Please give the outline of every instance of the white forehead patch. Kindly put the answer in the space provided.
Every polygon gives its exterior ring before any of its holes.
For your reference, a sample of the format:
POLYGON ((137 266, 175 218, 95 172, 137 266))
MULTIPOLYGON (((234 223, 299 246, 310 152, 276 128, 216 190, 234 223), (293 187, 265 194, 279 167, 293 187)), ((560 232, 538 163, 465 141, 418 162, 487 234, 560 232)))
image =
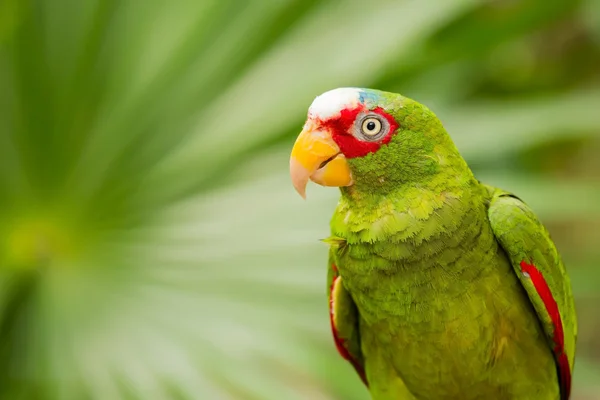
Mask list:
POLYGON ((312 118, 317 118, 322 120, 326 120, 339 115, 342 109, 353 108, 359 105, 360 101, 360 96, 361 90, 357 88, 339 88, 328 91, 317 97, 315 99, 309 108, 308 115, 312 118))

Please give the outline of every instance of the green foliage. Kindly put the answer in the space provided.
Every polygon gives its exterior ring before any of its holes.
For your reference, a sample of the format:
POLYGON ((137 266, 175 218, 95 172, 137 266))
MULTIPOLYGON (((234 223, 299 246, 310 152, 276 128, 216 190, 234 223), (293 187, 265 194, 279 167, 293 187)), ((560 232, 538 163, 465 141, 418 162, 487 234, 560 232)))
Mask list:
MULTIPOLYGON (((595 1, 493 0, 385 0, 372 7, 353 0, 220 1, 112 0, 0 0, 0 397, 14 399, 367 399, 367 394, 352 370, 335 352, 329 331, 324 289, 326 248, 322 243, 338 192, 309 187, 309 204, 297 199, 287 175, 287 156, 313 97, 337 86, 373 87, 402 93, 430 106, 441 118, 480 179, 518 193, 547 223, 572 273, 578 308, 585 310, 600 305, 598 264, 599 214, 600 84, 600 10, 595 1)), ((574 394, 581 397, 597 388, 599 377, 598 313, 581 320, 574 394)))

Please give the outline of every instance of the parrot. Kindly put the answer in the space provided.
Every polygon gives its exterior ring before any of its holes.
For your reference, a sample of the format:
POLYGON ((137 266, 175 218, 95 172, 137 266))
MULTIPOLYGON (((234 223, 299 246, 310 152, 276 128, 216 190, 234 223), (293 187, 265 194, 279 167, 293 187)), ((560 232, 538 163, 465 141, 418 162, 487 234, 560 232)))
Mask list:
POLYGON ((566 400, 570 398, 577 334, 577 319, 570 280, 560 255, 546 228, 530 207, 515 194, 478 181, 438 117, 426 106, 399 94, 374 89, 342 87, 319 94, 311 104, 303 127, 292 148, 289 167, 292 186, 304 199, 309 180, 321 186, 339 187, 340 197, 330 222, 330 235, 322 240, 328 245, 327 294, 329 317, 335 348, 355 370, 374 400, 509 399, 566 400))

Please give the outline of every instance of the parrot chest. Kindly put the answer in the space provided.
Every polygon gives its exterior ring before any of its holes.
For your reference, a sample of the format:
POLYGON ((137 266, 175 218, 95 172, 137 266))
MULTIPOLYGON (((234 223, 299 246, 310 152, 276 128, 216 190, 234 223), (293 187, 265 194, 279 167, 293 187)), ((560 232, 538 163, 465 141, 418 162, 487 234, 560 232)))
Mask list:
POLYGON ((515 370, 538 370, 542 374, 553 373, 553 362, 537 321, 511 266, 491 235, 484 231, 457 247, 444 249, 434 258, 403 260, 387 260, 374 252, 372 248, 349 245, 338 259, 340 273, 359 310, 362 347, 368 369, 390 369, 399 376, 413 394, 426 398, 482 398, 520 390, 512 388, 515 370), (466 387, 472 393, 474 397, 465 396, 466 387), (537 365, 528 366, 534 359, 537 365))

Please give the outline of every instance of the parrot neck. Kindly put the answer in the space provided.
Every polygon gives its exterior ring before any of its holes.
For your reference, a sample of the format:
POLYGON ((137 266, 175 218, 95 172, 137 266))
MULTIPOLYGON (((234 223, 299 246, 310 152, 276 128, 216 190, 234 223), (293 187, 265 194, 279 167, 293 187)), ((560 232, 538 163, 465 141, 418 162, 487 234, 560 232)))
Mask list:
MULTIPOLYGON (((483 186, 476 180, 468 167, 459 169, 450 169, 450 173, 433 175, 429 180, 397 186, 394 190, 379 194, 353 186, 341 189, 341 197, 331 222, 332 234, 345 239, 348 244, 387 242, 401 243, 410 247, 418 247, 442 233, 446 235, 464 227, 461 222, 470 219, 468 214, 479 213, 487 192, 483 186)), ((415 254, 414 248, 410 253, 415 254)))

